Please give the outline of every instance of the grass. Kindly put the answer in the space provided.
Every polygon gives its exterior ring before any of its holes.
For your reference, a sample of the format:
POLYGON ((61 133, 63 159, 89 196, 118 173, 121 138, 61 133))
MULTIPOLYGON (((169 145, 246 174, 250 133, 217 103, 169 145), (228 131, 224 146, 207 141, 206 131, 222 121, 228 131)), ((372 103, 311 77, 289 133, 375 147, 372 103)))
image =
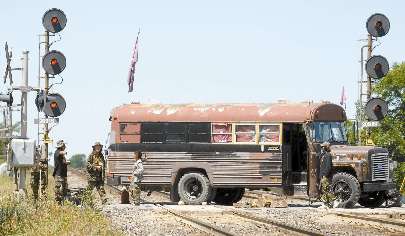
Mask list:
MULTIPOLYGON (((15 187, 12 178, 0 176, 0 235, 92 235, 121 235, 121 232, 114 230, 111 226, 110 222, 98 211, 92 208, 87 207, 81 208, 71 204, 66 201, 63 206, 59 206, 53 199, 53 178, 49 177, 49 183, 47 195, 47 199, 39 201, 35 203, 32 198, 19 199, 13 195, 13 191, 15 187)), ((30 193, 29 184, 27 186, 30 193)))

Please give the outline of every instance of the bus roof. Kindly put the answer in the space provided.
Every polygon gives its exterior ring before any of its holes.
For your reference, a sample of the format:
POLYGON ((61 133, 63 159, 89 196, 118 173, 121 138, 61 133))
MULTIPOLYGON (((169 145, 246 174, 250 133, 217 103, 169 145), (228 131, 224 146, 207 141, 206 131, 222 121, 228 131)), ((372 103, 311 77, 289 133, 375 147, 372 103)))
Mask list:
POLYGON ((299 103, 272 103, 238 104, 234 103, 222 104, 138 104, 140 103, 127 104, 116 107, 112 110, 110 119, 118 120, 120 122, 283 122, 302 123, 308 121, 346 121, 346 115, 344 109, 338 105, 326 102, 319 103, 307 102, 299 103))

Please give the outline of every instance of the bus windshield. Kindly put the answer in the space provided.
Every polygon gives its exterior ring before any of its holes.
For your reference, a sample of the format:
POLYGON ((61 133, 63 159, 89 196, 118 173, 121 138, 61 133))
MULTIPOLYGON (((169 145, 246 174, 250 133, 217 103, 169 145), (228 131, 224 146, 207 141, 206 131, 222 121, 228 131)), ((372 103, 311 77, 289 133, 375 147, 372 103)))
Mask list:
POLYGON ((334 143, 332 142, 343 143, 347 143, 346 130, 343 122, 313 122, 311 128, 311 136, 314 141, 322 143, 323 142, 327 142, 334 143))

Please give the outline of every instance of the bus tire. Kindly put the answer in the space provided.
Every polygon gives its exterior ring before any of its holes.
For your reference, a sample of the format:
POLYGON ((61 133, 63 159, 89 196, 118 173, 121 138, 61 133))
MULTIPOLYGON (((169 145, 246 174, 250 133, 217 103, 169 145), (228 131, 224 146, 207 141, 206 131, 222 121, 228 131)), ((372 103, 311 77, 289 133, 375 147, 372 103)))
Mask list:
POLYGON ((376 208, 381 206, 385 201, 385 193, 384 191, 382 192, 373 192, 364 197, 361 197, 358 202, 361 206, 369 208, 376 208))
POLYGON ((358 201, 360 197, 360 186, 359 182, 356 177, 348 173, 343 172, 339 172, 334 174, 332 178, 332 185, 331 183, 332 193, 335 195, 336 199, 335 201, 339 201, 336 207, 343 208, 352 208, 358 201))
POLYGON ((223 205, 231 205, 241 200, 245 191, 244 188, 218 188, 215 195, 214 200, 215 203, 223 205))
POLYGON ((212 193, 212 189, 210 185, 209 180, 204 174, 200 173, 190 172, 192 173, 187 173, 183 175, 180 179, 178 183, 178 194, 180 198, 185 204, 194 205, 200 204, 204 202, 208 202, 210 199, 212 193))
POLYGON ((239 202, 243 197, 244 193, 245 193, 245 189, 244 188, 240 188, 238 192, 238 195, 236 197, 233 201, 235 203, 239 202))

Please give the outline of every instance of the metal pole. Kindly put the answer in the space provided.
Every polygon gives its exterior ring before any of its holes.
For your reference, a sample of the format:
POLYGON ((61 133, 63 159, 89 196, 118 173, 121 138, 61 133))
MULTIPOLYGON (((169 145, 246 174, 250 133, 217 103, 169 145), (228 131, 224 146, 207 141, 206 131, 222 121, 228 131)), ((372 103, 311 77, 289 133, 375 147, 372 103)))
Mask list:
MULTIPOLYGON (((48 139, 49 128, 47 123, 45 122, 44 126, 43 145, 42 159, 48 163, 48 139)), ((44 80, 44 104, 45 104, 48 93, 49 87, 49 76, 47 72, 45 72, 44 80)), ((49 39, 49 32, 47 31, 45 31, 45 42, 44 40, 45 48, 45 54, 49 52, 49 46, 50 48, 49 39)), ((46 172, 48 171, 48 167, 46 167, 46 172)), ((46 118, 47 118, 46 114, 45 117, 46 118)), ((46 175, 47 177, 48 179, 48 175, 46 175)))
MULTIPOLYGON (((371 97, 372 91, 372 86, 371 82, 372 84, 371 78, 372 77, 368 76, 367 85, 367 99, 368 101, 371 97)), ((368 38, 368 44, 367 42, 368 49, 367 60, 371 58, 372 52, 372 37, 369 33, 368 38)))
POLYGON ((29 51, 25 51, 23 52, 22 73, 22 77, 23 85, 22 83, 23 90, 22 88, 21 103, 21 138, 27 138, 27 107, 28 103, 27 98, 28 78, 28 55, 29 51))
MULTIPOLYGON (((21 135, 20 133, 21 138, 27 138, 27 99, 28 77, 28 51, 24 51, 23 53, 22 64, 22 86, 21 93, 22 91, 21 100, 21 135)), ((18 168, 18 191, 26 193, 26 186, 25 184, 26 180, 27 168, 18 168)))
POLYGON ((359 133, 362 127, 361 127, 363 122, 362 111, 358 111, 358 109, 363 109, 363 93, 364 73, 364 48, 368 47, 368 45, 365 45, 361 47, 361 55, 360 62, 361 70, 359 82, 359 89, 358 106, 360 106, 361 107, 356 107, 358 117, 357 118, 357 125, 356 134, 357 144, 360 145, 361 145, 361 137, 360 133, 359 133))

